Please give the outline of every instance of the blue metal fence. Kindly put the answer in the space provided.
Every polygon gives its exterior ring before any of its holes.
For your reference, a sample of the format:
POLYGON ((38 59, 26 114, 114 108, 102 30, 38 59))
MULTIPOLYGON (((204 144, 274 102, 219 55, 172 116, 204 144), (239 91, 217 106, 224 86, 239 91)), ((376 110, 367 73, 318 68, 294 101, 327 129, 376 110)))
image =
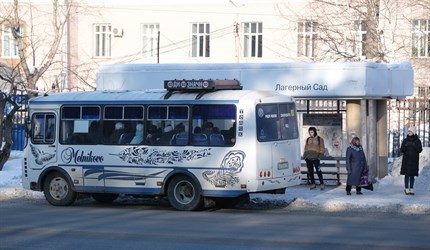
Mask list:
POLYGON ((21 151, 23 151, 25 146, 25 125, 23 124, 15 124, 13 128, 14 133, 14 137, 13 141, 14 141, 12 148, 12 150, 21 151))

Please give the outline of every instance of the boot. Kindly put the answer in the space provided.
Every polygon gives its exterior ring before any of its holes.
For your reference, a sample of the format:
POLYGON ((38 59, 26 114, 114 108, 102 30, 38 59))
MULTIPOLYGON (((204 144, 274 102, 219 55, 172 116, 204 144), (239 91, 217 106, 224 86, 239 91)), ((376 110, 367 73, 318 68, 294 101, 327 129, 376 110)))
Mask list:
POLYGON ((405 189, 404 191, 405 195, 409 195, 410 194, 409 189, 405 189))
POLYGON ((414 195, 414 192, 412 188, 410 188, 409 191, 409 195, 414 195))
POLYGON ((316 189, 316 185, 314 184, 312 184, 310 188, 310 190, 312 190, 316 189))
POLYGON ((324 190, 325 189, 325 185, 323 184, 320 185, 320 190, 324 190))
POLYGON ((351 195, 351 193, 352 192, 348 191, 347 190, 346 195, 351 195))
POLYGON ((362 195, 364 194, 360 191, 357 191, 356 194, 358 195, 362 195))

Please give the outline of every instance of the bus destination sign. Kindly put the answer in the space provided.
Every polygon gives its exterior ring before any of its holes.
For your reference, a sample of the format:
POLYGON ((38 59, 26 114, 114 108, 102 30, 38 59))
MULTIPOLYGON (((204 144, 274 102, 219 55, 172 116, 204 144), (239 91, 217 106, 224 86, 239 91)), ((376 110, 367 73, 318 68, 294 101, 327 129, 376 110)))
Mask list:
POLYGON ((202 79, 196 80, 195 79, 191 80, 180 80, 177 79, 173 80, 164 80, 164 88, 167 90, 206 90, 229 89, 243 89, 238 80, 206 80, 202 79))

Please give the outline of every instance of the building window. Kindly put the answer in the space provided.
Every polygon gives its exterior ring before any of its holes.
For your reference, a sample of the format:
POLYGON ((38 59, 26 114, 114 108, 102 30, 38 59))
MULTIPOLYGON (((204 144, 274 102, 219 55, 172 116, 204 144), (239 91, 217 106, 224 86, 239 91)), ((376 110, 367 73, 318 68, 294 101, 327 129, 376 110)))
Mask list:
POLYGON ((364 57, 366 52, 366 44, 367 28, 366 23, 363 21, 355 21, 354 24, 354 29, 356 32, 356 37, 353 42, 353 52, 357 55, 361 57, 364 57))
POLYGON ((97 24, 95 25, 94 26, 94 43, 95 41, 94 48, 94 56, 97 57, 110 57, 111 55, 111 44, 112 34, 111 25, 109 24, 97 24))
MULTIPOLYGON (((3 24, 2 27, 2 57, 15 58, 19 57, 18 48, 16 42, 12 34, 11 25, 9 24, 3 24)), ((17 31, 20 36, 22 36, 23 25, 19 25, 18 29, 17 31)))
POLYGON ((411 56, 414 57, 430 57, 430 20, 414 20, 412 23, 412 41, 411 56))
POLYGON ((196 24, 192 24, 192 51, 191 56, 194 57, 210 57, 210 24, 206 23, 194 23, 196 24))
POLYGON ((160 24, 156 24, 152 23, 154 24, 141 24, 142 43, 142 47, 141 52, 143 57, 146 58, 153 57, 157 55, 158 45, 158 34, 160 30, 160 24))
POLYGON ((263 39, 263 32, 262 34, 263 24, 260 22, 256 23, 243 23, 243 42, 244 40, 243 55, 245 57, 256 57, 260 58, 262 57, 263 39))
POLYGON ((298 23, 298 49, 297 53, 298 57, 316 57, 317 55, 317 41, 318 37, 317 32, 318 23, 317 22, 309 21, 303 21, 298 23))

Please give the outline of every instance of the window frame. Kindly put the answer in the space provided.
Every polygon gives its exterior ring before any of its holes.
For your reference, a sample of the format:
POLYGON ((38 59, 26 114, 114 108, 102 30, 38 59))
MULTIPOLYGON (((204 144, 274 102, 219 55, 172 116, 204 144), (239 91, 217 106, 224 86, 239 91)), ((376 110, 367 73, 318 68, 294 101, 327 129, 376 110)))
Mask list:
POLYGON ((317 57, 317 52, 318 30, 318 22, 310 20, 306 20, 304 21, 299 21, 297 24, 297 57, 302 57, 313 58, 317 57))
POLYGON ((160 24, 158 23, 141 23, 140 28, 141 26, 141 40, 142 38, 141 45, 141 56, 144 58, 152 58, 157 56, 158 47, 158 43, 160 28, 160 24))
MULTIPOLYGON (((12 25, 8 23, 3 23, 2 26, 2 35, 1 39, 2 49, 1 57, 4 58, 19 58, 19 54, 18 47, 16 41, 13 36, 12 31, 12 25)), ((21 37, 23 34, 23 24, 20 24, 19 27, 18 33, 21 37)))
POLYGON ((243 40, 243 54, 242 54, 244 58, 262 58, 263 56, 263 22, 243 22, 242 24, 243 40))
POLYGON ((54 143, 57 136, 56 135, 56 122, 57 124, 56 118, 56 114, 53 112, 37 112, 32 114, 31 123, 31 139, 33 144, 52 144, 54 143), (40 126, 36 126, 35 122, 37 119, 38 121, 37 116, 43 116, 43 124, 40 124, 40 126), (48 138, 48 134, 50 129, 54 128, 53 132, 53 136, 52 138, 48 138), (35 134, 40 131, 40 139, 36 137, 39 137, 35 134), (50 125, 48 120, 52 120, 54 123, 50 125), (50 116, 49 118, 47 117, 50 116), (50 126, 52 125, 53 127, 50 126))
POLYGON ((192 23, 191 26, 191 57, 196 58, 206 58, 210 57, 210 23, 192 23))
POLYGON ((367 32, 367 26, 365 21, 355 21, 354 24, 354 29, 356 33, 355 38, 353 42, 353 53, 354 53, 361 58, 365 59, 366 54, 366 50, 367 32))
POLYGON ((416 19, 412 21, 411 26, 411 49, 410 54, 412 58, 429 58, 430 56, 430 19, 416 19))
POLYGON ((93 37, 94 41, 93 43, 94 49, 93 47, 94 54, 92 55, 96 58, 110 58, 111 56, 112 48, 111 43, 112 45, 112 36, 113 38, 112 28, 111 24, 105 23, 107 24, 93 24, 93 37))

